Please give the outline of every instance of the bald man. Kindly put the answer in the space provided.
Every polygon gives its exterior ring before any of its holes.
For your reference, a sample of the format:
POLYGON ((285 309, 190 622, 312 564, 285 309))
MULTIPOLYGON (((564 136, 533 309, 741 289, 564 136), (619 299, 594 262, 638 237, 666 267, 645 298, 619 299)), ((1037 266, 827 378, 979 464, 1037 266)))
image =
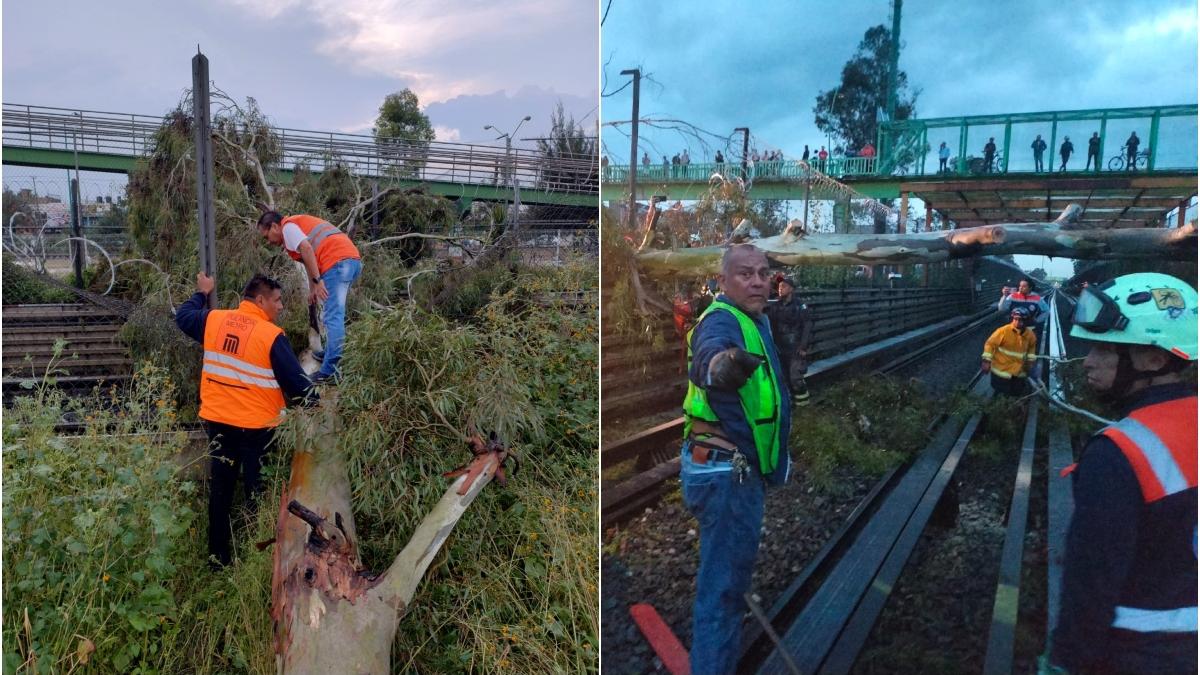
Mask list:
POLYGON ((763 522, 765 485, 785 482, 790 462, 786 445, 790 427, 790 393, 764 311, 769 295, 770 272, 764 252, 748 244, 727 249, 718 280, 723 291, 703 313, 688 337, 689 388, 684 402, 685 434, 681 462, 681 479, 685 504, 699 522, 700 560, 693 617, 691 668, 694 675, 735 672, 740 648, 741 623, 745 608, 743 596, 749 589, 763 522))

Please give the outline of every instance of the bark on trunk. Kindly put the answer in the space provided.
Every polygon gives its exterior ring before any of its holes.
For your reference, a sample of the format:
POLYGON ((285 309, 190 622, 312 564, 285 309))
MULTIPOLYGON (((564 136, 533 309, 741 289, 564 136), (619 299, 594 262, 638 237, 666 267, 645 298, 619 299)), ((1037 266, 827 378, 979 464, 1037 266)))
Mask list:
MULTIPOLYGON (((866 234, 810 234, 798 238, 787 234, 748 241, 764 251, 770 260, 781 265, 867 265, 935 262, 986 255, 1027 254, 1080 259, 1111 259, 1144 258, 1187 261, 1197 259, 1197 238, 1194 224, 1176 229, 1148 228, 1093 230, 1072 229, 1058 224, 1028 223, 1024 224, 996 225, 937 232, 888 235, 866 234)), ((647 251, 637 254, 639 269, 652 276, 710 276, 718 273, 720 260, 725 248, 721 246, 647 251)))
POLYGON ((495 445, 483 448, 463 473, 454 480, 441 500, 428 514, 386 572, 377 576, 361 566, 350 499, 350 487, 344 459, 336 448, 338 420, 335 395, 324 401, 319 412, 306 418, 304 432, 312 450, 296 450, 289 484, 282 496, 276 535, 272 597, 277 672, 285 674, 389 673, 391 648, 397 626, 430 563, 468 506, 502 466, 506 454, 495 445))

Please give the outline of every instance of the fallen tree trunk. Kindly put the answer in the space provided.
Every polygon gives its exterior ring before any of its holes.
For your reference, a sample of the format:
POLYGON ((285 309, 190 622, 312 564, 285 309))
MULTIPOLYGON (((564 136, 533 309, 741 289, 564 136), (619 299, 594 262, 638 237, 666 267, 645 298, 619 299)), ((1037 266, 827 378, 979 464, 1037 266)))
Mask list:
POLYGON ((362 567, 350 501, 350 487, 344 459, 336 448, 338 418, 335 396, 323 401, 322 410, 305 420, 302 432, 312 448, 294 452, 290 481, 282 496, 276 535, 272 589, 272 611, 277 672, 285 674, 365 673, 380 674, 391 673, 390 658, 395 632, 423 575, 462 514, 487 483, 500 472, 507 453, 497 444, 471 439, 475 456, 413 533, 411 539, 384 573, 376 575, 362 567))
MULTIPOLYGON (((876 234, 795 234, 790 227, 784 234, 747 241, 762 249, 771 261, 780 265, 867 265, 929 263, 987 255, 1024 254, 1080 259, 1149 259, 1195 261, 1197 254, 1196 226, 1190 225, 1175 229, 1145 228, 1093 230, 1072 229, 1066 212, 1063 218, 1051 224, 1035 223, 1005 224, 936 232, 882 235, 876 234)), ((637 254, 639 269, 652 276, 711 276, 717 274, 724 246, 646 251, 637 254)))

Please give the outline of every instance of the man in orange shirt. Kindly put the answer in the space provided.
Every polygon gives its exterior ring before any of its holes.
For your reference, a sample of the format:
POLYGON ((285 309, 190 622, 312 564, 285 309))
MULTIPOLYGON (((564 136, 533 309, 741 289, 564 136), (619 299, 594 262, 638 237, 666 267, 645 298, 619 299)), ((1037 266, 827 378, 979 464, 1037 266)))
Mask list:
POLYGON ((283 307, 279 282, 261 275, 253 277, 243 291, 243 300, 235 310, 207 309, 207 295, 213 290, 214 280, 201 272, 197 277, 197 292, 176 311, 176 325, 186 334, 202 344, 204 352, 200 386, 200 418, 204 420, 212 457, 209 487, 209 553, 220 566, 231 562, 231 527, 230 510, 239 469, 243 472, 245 489, 252 508, 261 490, 260 472, 262 460, 272 444, 275 427, 280 423, 285 404, 316 400, 309 397, 311 384, 302 369, 284 332, 273 322, 283 307))
POLYGON ((322 359, 322 365, 312 380, 317 383, 336 380, 345 334, 344 326, 346 302, 350 286, 361 274, 361 256, 350 238, 335 226, 320 218, 308 215, 295 215, 284 217, 276 211, 268 211, 261 216, 258 222, 259 231, 271 244, 283 247, 291 258, 304 263, 311 285, 310 303, 323 302, 322 320, 325 330, 325 350, 321 353, 314 353, 314 357, 322 359))

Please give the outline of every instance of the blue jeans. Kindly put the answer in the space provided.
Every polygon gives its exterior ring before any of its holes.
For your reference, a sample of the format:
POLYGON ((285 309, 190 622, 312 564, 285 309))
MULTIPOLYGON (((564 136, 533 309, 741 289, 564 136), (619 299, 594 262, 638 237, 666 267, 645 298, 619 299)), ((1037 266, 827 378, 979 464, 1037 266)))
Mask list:
POLYGON ((746 607, 743 595, 749 590, 760 538, 764 511, 764 481, 753 469, 742 482, 738 482, 730 463, 710 461, 702 466, 692 462, 689 443, 685 441, 681 461, 681 480, 685 505, 699 522, 700 559, 694 608, 690 659, 692 675, 735 673, 740 649, 742 620, 746 607))
POLYGON ((344 322, 347 297, 351 284, 361 275, 361 261, 357 259, 345 259, 335 264, 320 276, 330 294, 323 304, 322 321, 326 334, 323 362, 316 376, 328 377, 333 375, 340 360, 345 336, 344 322))

